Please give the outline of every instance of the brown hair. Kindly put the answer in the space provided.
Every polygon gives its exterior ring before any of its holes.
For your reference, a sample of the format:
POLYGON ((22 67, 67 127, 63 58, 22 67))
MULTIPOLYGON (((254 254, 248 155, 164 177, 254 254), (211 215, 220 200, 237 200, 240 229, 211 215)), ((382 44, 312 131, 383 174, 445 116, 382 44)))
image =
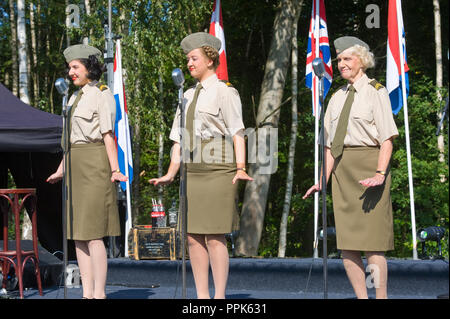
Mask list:
POLYGON ((206 57, 207 57, 213 61, 213 65, 214 71, 218 67, 220 63, 219 58, 219 54, 217 50, 216 49, 209 46, 201 46, 202 50, 206 57))

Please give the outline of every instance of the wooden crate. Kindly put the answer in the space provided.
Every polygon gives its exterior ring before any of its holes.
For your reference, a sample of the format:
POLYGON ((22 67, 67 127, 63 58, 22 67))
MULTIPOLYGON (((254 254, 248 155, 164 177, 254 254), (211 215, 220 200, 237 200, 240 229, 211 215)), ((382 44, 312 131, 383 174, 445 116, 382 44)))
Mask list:
POLYGON ((137 260, 146 259, 165 259, 176 260, 177 258, 181 258, 181 244, 180 237, 181 237, 175 228, 166 227, 160 228, 151 228, 150 226, 140 225, 141 226, 136 226, 131 229, 128 235, 129 253, 129 258, 137 260))

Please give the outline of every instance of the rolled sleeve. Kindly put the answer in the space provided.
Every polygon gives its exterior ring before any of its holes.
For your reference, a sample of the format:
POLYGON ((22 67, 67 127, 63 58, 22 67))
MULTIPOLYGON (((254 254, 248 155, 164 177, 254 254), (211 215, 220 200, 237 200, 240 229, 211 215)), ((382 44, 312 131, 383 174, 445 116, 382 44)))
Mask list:
POLYGON ((374 98, 374 103, 373 112, 375 125, 377 129, 378 133, 378 138, 380 145, 385 141, 391 137, 395 138, 399 135, 397 127, 394 120, 390 101, 387 89, 383 88, 379 90, 374 98))
POLYGON ((243 121, 242 110, 242 106, 239 94, 237 90, 231 87, 227 87, 223 96, 221 109, 223 117, 224 122, 229 133, 232 137, 245 128, 243 121))
POLYGON ((102 96, 99 100, 97 113, 98 112, 100 132, 102 135, 109 132, 109 131, 114 132, 114 125, 116 117, 116 105, 115 100, 111 92, 109 91, 101 92, 102 96))

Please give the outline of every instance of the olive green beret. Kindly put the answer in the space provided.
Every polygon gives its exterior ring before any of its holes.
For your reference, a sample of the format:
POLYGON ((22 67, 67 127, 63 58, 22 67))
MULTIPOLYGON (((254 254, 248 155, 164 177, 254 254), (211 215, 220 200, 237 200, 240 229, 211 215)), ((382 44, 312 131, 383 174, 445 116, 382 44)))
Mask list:
POLYGON ((208 33, 202 32, 197 32, 187 36, 182 40, 180 45, 184 52, 186 54, 195 49, 199 48, 203 46, 208 46, 214 48, 219 51, 221 47, 221 40, 216 37, 208 33))
POLYGON ((69 63, 74 60, 77 59, 88 59, 90 55, 94 55, 99 59, 101 56, 101 51, 94 47, 88 45, 82 44, 76 44, 78 45, 73 45, 65 49, 63 53, 67 63, 69 63))
POLYGON ((369 46, 363 41, 355 37, 351 36, 346 36, 338 38, 334 41, 334 45, 336 50, 336 54, 339 54, 345 50, 355 45, 359 45, 365 47, 369 50, 370 50, 369 46))

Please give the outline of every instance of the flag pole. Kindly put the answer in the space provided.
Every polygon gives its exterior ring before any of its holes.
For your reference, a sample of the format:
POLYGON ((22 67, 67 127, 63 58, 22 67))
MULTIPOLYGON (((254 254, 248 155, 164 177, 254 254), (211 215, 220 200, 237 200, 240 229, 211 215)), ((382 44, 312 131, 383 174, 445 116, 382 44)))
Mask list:
MULTIPOLYGON (((319 100, 318 96, 319 90, 317 78, 313 71, 313 82, 314 88, 313 93, 313 104, 315 116, 315 147, 314 156, 315 160, 314 171, 314 184, 319 184, 319 149, 318 145, 319 127, 319 100)), ((319 215, 318 211, 319 207, 319 192, 315 192, 314 197, 314 231, 313 254, 313 258, 318 258, 318 242, 317 238, 318 234, 318 223, 319 215)), ((315 12, 315 24, 314 28, 315 48, 315 57, 319 57, 320 33, 320 13, 320 7, 319 0, 314 0, 315 12)))
POLYGON ((417 248, 416 235, 415 212, 412 171, 409 128, 408 113, 406 91, 405 74, 404 65, 403 42, 403 22, 401 26, 399 22, 399 16, 403 21, 401 10, 401 0, 396 0, 397 19, 397 23, 399 44, 400 61, 402 85, 402 92, 403 104, 405 128, 406 146, 407 153, 408 175, 409 179, 410 201, 411 217, 412 233, 413 255, 413 259, 416 260, 418 259, 417 248))
MULTIPOLYGON (((129 253, 128 238, 128 233, 132 227, 131 212, 131 199, 130 186, 129 165, 128 150, 130 146, 129 144, 130 138, 129 133, 129 129, 128 117, 125 117, 126 135, 125 143, 126 150, 124 158, 125 166, 125 176, 127 177, 126 186, 126 214, 125 223, 124 246, 124 256, 127 257, 129 256, 128 251, 129 253)), ((121 43, 120 39, 116 39, 116 49, 120 54, 119 56, 115 56, 121 60, 121 43)), ((123 85, 123 83, 117 83, 116 85, 123 85)), ((118 72, 123 70, 121 68, 118 72)), ((120 65, 123 63, 120 61, 120 65)), ((125 97, 124 102, 125 104, 125 97)))

